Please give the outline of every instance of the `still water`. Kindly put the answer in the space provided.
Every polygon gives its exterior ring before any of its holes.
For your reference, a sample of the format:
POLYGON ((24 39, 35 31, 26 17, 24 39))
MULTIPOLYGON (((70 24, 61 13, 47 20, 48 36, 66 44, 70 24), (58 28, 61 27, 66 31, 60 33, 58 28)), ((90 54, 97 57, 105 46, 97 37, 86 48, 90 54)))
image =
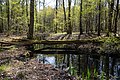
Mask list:
POLYGON ((55 67, 66 70, 67 68, 68 70, 68 71, 71 75, 76 76, 82 79, 89 80, 120 80, 120 57, 116 57, 112 56, 113 57, 108 56, 104 56, 88 55, 83 55, 67 54, 43 54, 45 55, 41 54, 38 54, 37 56, 37 60, 40 61, 41 61, 45 64, 51 64, 55 67))

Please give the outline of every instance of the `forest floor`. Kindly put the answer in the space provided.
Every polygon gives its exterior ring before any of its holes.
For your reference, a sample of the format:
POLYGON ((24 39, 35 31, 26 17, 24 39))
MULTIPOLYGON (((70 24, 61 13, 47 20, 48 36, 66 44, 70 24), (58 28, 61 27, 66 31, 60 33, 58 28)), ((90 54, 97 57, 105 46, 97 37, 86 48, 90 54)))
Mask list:
MULTIPOLYGON (((54 67, 53 65, 49 64, 44 64, 39 61, 35 58, 32 58, 32 59, 26 56, 29 52, 25 47, 15 46, 16 45, 8 46, 10 45, 5 45, 1 47, 0 54, 0 80, 76 80, 76 78, 69 75, 68 72, 59 69, 54 67)), ((13 36, 0 35, 0 41, 13 41, 17 39, 22 39, 27 37, 25 36, 19 36, 11 35, 13 36)))
POLYGON ((49 64, 44 64, 40 62, 42 61, 37 61, 39 60, 35 58, 31 58, 31 59, 24 54, 26 54, 30 52, 28 51, 23 47, 20 47, 16 48, 13 46, 11 46, 11 48, 7 50, 4 50, 0 52, 0 80, 66 80, 64 79, 69 80, 75 80, 75 78, 69 75, 66 71, 55 68, 53 65, 49 64))
POLYGON ((57 34, 52 34, 46 39, 49 40, 72 40, 85 39, 89 39, 96 38, 98 36, 95 34, 87 34, 79 35, 79 33, 67 34, 63 33, 59 33, 57 34))

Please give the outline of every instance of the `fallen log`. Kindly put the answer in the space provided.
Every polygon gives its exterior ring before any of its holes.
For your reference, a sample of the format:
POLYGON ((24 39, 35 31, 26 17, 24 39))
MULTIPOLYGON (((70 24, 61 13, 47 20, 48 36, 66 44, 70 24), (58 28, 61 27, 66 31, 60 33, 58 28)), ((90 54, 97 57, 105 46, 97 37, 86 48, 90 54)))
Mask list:
POLYGON ((1 41, 0 40, 1 45, 4 44, 16 45, 21 46, 26 46, 34 44, 43 44, 48 45, 61 44, 90 44, 88 43, 99 44, 103 42, 101 41, 100 41, 92 39, 87 39, 89 40, 32 40, 20 41, 16 42, 18 41, 13 42, 1 41))

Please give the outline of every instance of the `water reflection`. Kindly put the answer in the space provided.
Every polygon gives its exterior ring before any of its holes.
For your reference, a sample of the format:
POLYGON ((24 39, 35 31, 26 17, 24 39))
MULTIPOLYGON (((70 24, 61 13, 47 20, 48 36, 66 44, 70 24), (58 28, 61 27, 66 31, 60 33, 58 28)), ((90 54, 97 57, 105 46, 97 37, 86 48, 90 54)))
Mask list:
POLYGON ((43 62, 45 64, 51 64, 55 66, 56 66, 55 63, 55 57, 53 56, 49 56, 41 54, 38 54, 37 56, 37 60, 43 62))
MULTIPOLYGON (((38 54, 37 58, 40 62, 41 61, 46 64, 51 64, 55 66, 53 67, 57 67, 63 69, 70 67, 69 68, 69 72, 74 71, 78 71, 74 74, 78 74, 76 75, 78 76, 83 79, 83 78, 87 78, 87 80, 91 79, 94 80, 105 80, 103 79, 108 80, 108 79, 113 80, 120 80, 120 58, 116 57, 118 58, 114 57, 106 56, 90 55, 83 55, 67 54, 50 54, 48 55, 38 54), (71 69, 71 67, 73 68, 75 69, 71 69)), ((72 73, 71 75, 73 75, 72 73)))

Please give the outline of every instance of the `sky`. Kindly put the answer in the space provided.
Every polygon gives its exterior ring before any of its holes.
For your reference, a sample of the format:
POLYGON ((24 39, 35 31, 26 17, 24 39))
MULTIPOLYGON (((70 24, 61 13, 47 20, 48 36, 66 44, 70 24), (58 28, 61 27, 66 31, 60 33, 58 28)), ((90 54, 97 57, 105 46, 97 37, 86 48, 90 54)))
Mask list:
MULTIPOLYGON (((46 4, 51 6, 55 6, 56 3, 56 0, 46 0, 46 4)), ((74 0, 71 0, 73 2, 71 3, 72 6, 74 4, 74 0)), ((65 2, 67 2, 68 0, 64 0, 65 2)), ((41 0, 42 1, 42 0, 41 0)), ((62 0, 61 0, 62 1, 62 0)), ((66 3, 67 4, 67 3, 66 3)))
MULTIPOLYGON (((45 7, 49 6, 54 7, 55 7, 55 1, 57 0, 45 0, 45 7)), ((43 9, 43 4, 41 2, 41 4, 40 7, 41 5, 40 9, 43 9)), ((40 1, 43 2, 43 0, 40 1)))
POLYGON ((56 0, 46 0, 46 6, 49 6, 47 5, 54 7, 55 7, 55 4, 56 0))
MULTIPOLYGON (((45 0, 45 7, 50 6, 54 8, 56 5, 56 0, 45 0)), ((43 3, 41 3, 40 6, 41 6, 40 9, 43 9, 43 3)), ((72 5, 73 7, 74 4, 74 0, 72 0, 71 6, 72 5)), ((66 1, 68 0, 65 0, 66 3, 65 4, 66 7, 68 5, 66 1)), ((43 0, 41 0, 39 1, 43 2, 43 0)), ((39 8, 39 5, 38 6, 39 8)))

